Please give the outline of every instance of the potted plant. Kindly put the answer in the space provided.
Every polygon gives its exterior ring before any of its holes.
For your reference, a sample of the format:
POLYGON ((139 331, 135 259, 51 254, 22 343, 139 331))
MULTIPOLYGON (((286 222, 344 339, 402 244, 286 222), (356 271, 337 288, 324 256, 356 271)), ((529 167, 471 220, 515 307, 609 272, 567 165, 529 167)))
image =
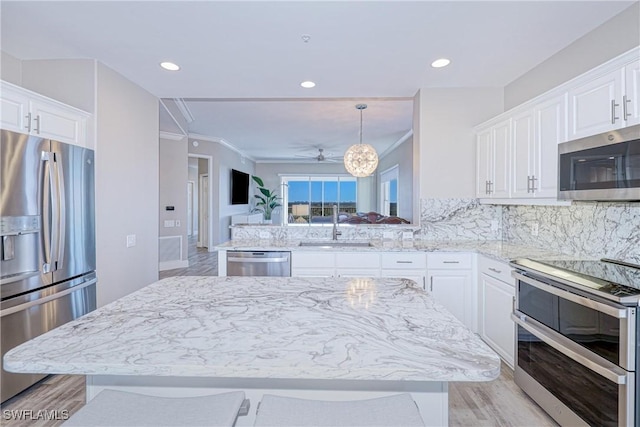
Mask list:
POLYGON ((260 193, 253 196, 259 201, 256 204, 256 209, 263 212, 265 222, 270 223, 272 219, 271 217, 273 210, 281 205, 279 202, 279 198, 275 192, 275 190, 270 190, 265 187, 262 179, 256 176, 252 175, 252 179, 257 185, 257 187, 260 193))

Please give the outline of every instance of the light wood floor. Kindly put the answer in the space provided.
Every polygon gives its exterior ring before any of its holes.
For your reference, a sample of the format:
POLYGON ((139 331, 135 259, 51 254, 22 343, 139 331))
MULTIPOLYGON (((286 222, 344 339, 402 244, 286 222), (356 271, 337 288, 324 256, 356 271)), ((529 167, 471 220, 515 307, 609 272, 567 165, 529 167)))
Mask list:
MULTIPOLYGON (((449 414, 450 426, 526 426, 537 427, 558 425, 546 413, 524 394, 513 381, 513 371, 503 364, 499 378, 493 382, 471 383, 450 383, 449 392, 449 414)), ((68 411, 70 416, 84 405, 85 397, 85 376, 73 376, 55 375, 47 378, 1 405, 1 414, 0 425, 10 427, 53 427, 61 425, 64 421, 26 420, 9 419, 7 411, 37 411, 47 410, 68 411)), ((195 238, 189 240, 189 268, 161 271, 160 278, 185 275, 217 275, 217 252, 208 253, 206 248, 195 248, 195 238)), ((425 418, 429 415, 423 414, 425 418)))

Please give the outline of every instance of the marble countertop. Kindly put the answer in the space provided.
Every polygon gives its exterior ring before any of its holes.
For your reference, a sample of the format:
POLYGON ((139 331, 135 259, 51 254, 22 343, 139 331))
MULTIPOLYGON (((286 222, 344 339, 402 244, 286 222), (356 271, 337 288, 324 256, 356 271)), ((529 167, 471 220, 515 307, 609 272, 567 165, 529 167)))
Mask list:
POLYGON ((4 357, 4 368, 12 372, 99 375, 189 376, 227 378, 240 378, 414 381, 490 381, 499 375, 500 359, 489 347, 414 282, 406 279, 388 279, 237 277, 186 277, 164 279, 12 349, 4 357))
POLYGON ((525 257, 543 260, 548 259, 576 259, 572 256, 530 246, 506 243, 501 241, 438 241, 408 240, 404 241, 394 240, 368 240, 370 247, 339 247, 325 248, 309 246, 299 246, 301 240, 232 240, 216 246, 216 250, 272 251, 276 250, 299 251, 345 251, 349 252, 374 251, 401 251, 448 252, 474 252, 502 261, 507 262, 513 259, 525 257))

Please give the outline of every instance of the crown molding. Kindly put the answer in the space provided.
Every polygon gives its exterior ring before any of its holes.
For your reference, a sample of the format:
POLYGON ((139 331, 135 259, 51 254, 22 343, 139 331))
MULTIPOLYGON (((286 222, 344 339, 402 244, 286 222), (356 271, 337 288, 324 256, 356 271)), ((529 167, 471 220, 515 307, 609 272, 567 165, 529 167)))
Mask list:
POLYGON ((183 136, 187 136, 188 132, 182 127, 170 110, 163 101, 162 99, 159 99, 159 102, 162 107, 171 118, 175 125, 179 128, 183 135, 183 136))
POLYGON ((389 147, 382 153, 379 156, 380 159, 384 158, 387 155, 407 140, 413 135, 413 130, 410 130, 397 141, 389 147))
POLYGON ((194 121, 194 117, 183 98, 175 98, 173 99, 177 107, 183 116, 187 123, 191 123, 194 121))
POLYGON ((212 142, 217 143, 239 154, 244 158, 256 162, 256 160, 239 149, 234 146, 230 143, 222 138, 199 134, 193 133, 189 133, 189 138, 192 139, 212 142))
POLYGON ((177 141, 179 141, 187 137, 187 135, 174 133, 164 131, 160 131, 159 136, 160 134, 160 138, 165 139, 177 141))

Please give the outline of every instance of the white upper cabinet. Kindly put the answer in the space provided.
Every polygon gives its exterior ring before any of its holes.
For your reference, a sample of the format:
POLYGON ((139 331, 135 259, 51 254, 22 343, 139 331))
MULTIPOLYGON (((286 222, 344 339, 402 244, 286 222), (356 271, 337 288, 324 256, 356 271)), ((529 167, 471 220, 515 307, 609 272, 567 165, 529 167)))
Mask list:
POLYGON ((558 154, 558 144, 567 141, 566 119, 567 115, 567 95, 563 94, 537 104, 534 108, 534 123, 533 166, 531 177, 530 195, 537 198, 557 198, 557 179, 558 168, 557 164, 558 154))
POLYGON ((2 81, 0 101, 1 114, 0 119, 0 127, 7 130, 34 135, 80 146, 87 146, 86 133, 87 121, 91 114, 19 87, 2 81))
POLYGON ((509 197, 510 152, 511 130, 511 119, 500 122, 477 133, 477 164, 476 195, 480 198, 502 198, 509 197))
POLYGON ((622 127, 623 120, 621 119, 622 113, 621 105, 622 101, 622 84, 625 71, 618 69, 574 88, 569 91, 569 122, 570 126, 569 135, 570 140, 576 139, 622 127))
POLYGON ((627 125, 634 125, 640 123, 640 59, 629 64, 625 68, 625 94, 623 97, 623 112, 627 125))
POLYGON ((619 57, 581 76, 569 90, 569 140, 575 139, 626 127, 640 123, 639 89, 640 69, 639 50, 635 49, 630 52, 619 57))
POLYGON ((512 117, 512 145, 511 147, 513 167, 511 176, 512 180, 512 189, 511 196, 516 197, 530 197, 532 185, 532 177, 535 173, 534 170, 535 166, 534 157, 536 152, 534 142, 534 115, 532 110, 527 110, 512 117))

